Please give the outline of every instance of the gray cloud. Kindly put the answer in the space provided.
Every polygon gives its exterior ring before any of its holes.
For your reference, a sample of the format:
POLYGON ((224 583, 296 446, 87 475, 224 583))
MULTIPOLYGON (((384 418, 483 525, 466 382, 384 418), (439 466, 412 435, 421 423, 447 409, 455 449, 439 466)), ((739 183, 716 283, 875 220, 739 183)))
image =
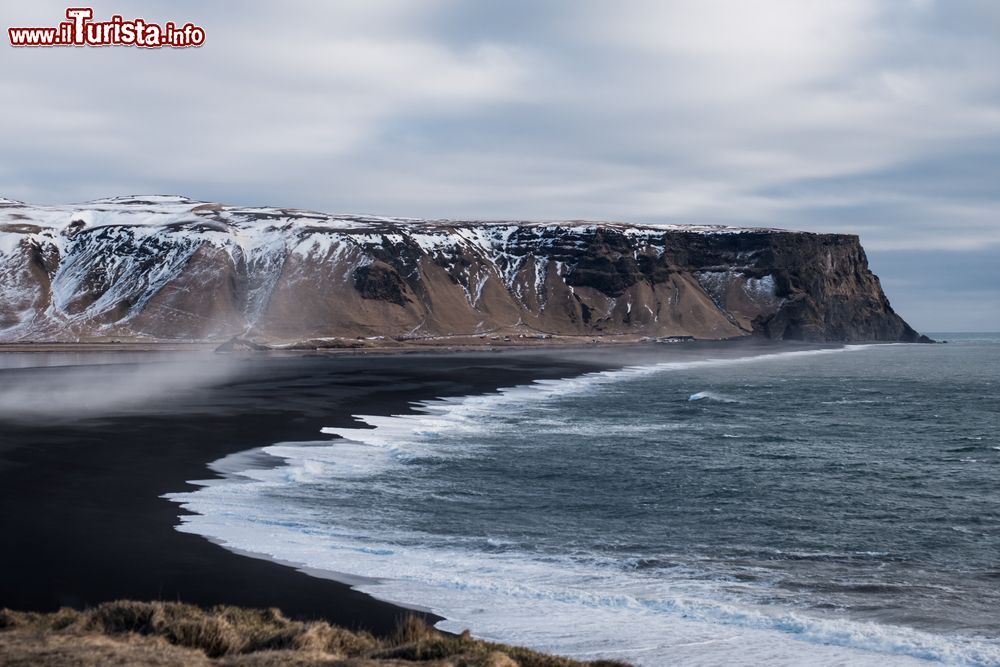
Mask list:
MULTIPOLYGON (((202 49, 150 51, 131 49, 3 49, 0 194, 39 203, 77 201, 113 194, 170 191, 210 200, 429 217, 607 218, 631 221, 754 224, 857 233, 878 256, 903 258, 935 249, 956 259, 945 261, 962 275, 962 255, 1000 247, 1000 74, 1000 6, 991 1, 721 0, 466 3, 456 0, 263 3, 265 2, 107 2, 94 9, 100 18, 116 13, 156 20, 191 20, 205 25, 209 38, 202 49)), ((16 0, 3 7, 6 25, 54 25, 66 4, 16 0)), ((930 328, 1000 327, 996 312, 927 320, 930 328)), ((911 287, 890 284, 906 262, 886 261, 883 276, 897 302, 919 303, 911 287)))

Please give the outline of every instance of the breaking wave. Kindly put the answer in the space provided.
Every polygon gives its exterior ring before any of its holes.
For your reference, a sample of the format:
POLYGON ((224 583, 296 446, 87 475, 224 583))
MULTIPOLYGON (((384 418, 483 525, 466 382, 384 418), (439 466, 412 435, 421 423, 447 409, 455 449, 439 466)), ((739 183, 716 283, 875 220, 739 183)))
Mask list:
POLYGON ((726 403, 738 403, 736 399, 715 392, 707 391, 701 391, 690 395, 688 401, 692 402, 705 400, 726 403))
MULTIPOLYGON (((733 580, 694 569, 679 555, 660 554, 654 567, 623 567, 621 561, 579 551, 556 555, 504 537, 452 536, 446 539, 422 531, 381 524, 316 519, 317 506, 336 517, 337 508, 322 504, 322 488, 334 485, 381 483, 413 474, 413 464, 466 458, 473 462, 483 447, 477 434, 504 427, 496 424, 495 415, 574 394, 585 394, 653 374, 857 351, 867 346, 775 353, 752 357, 671 362, 592 373, 563 380, 543 380, 489 394, 425 401, 415 405, 415 414, 388 416, 363 415, 353 427, 325 427, 321 433, 337 439, 277 444, 216 462, 213 468, 226 474, 224 479, 203 482, 200 490, 166 496, 195 514, 182 516, 179 530, 202 535, 233 549, 328 571, 379 598, 405 605, 421 605, 447 618, 439 627, 456 632, 468 627, 479 636, 578 657, 617 657, 643 664, 812 664, 907 665, 929 660, 953 664, 1000 665, 1000 644, 903 627, 822 615, 780 605, 757 604, 735 593, 733 580), (310 497, 315 488, 315 500, 294 513, 284 506, 260 501, 266 495, 310 497), (455 447, 455 434, 462 435, 462 447, 455 447), (281 465, 263 465, 263 456, 281 465)), ((541 427, 575 433, 602 426, 555 420, 541 427)), ((740 402, 722 394, 702 390, 689 396, 688 401, 740 402)), ((455 500, 442 492, 433 499, 444 504, 455 500)))

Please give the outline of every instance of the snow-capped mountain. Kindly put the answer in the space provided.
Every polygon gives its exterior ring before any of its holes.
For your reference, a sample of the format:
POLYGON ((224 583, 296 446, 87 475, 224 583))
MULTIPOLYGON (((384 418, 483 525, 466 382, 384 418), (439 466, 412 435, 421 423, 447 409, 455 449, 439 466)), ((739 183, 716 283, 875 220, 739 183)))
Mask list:
POLYGON ((423 220, 327 214, 291 209, 224 206, 175 196, 130 196, 64 206, 33 206, 0 198, 0 341, 74 341, 142 336, 158 339, 227 339, 237 334, 267 341, 291 341, 315 338, 395 338, 637 335, 724 338, 755 334, 781 339, 838 340, 916 340, 919 335, 892 311, 856 237, 767 229, 671 225, 641 226, 618 223, 423 220))

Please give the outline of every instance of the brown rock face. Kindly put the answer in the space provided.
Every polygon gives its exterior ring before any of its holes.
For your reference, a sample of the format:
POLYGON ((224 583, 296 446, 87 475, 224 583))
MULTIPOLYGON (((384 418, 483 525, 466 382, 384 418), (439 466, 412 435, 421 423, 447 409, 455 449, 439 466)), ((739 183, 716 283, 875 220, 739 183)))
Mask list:
POLYGON ((272 341, 369 337, 406 338, 578 335, 690 336, 716 339, 751 335, 812 341, 917 341, 920 337, 892 309, 868 263, 858 237, 757 229, 581 223, 457 222, 335 216, 296 210, 235 208, 172 197, 102 199, 82 206, 42 207, 0 203, 0 341, 79 340, 139 336, 166 339, 225 339, 241 334, 272 341))
POLYGON ((727 261, 736 265, 740 256, 752 256, 754 261, 736 276, 732 273, 717 286, 705 275, 718 269, 701 270, 702 280, 719 305, 733 315, 742 327, 773 339, 827 341, 888 341, 917 342, 921 336, 893 311, 877 277, 869 269, 866 255, 857 236, 813 234, 774 231, 745 234, 726 242, 704 243, 702 239, 690 239, 684 255, 690 270, 698 271, 697 266, 724 266, 727 261))

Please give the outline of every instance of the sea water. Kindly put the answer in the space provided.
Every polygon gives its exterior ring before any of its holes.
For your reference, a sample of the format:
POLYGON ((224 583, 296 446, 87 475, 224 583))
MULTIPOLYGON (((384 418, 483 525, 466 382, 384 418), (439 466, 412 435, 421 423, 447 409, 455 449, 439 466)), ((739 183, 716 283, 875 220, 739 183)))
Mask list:
POLYGON ((170 496, 196 514, 182 517, 181 528, 237 549, 325 571, 383 599, 432 610, 445 618, 440 627, 580 658, 609 657, 644 665, 819 665, 1000 664, 1000 337, 950 335, 948 345, 871 345, 789 351, 748 351, 745 357, 654 362, 505 389, 495 393, 420 403, 414 415, 358 417, 357 428, 327 428, 312 442, 287 442, 219 461, 213 466, 227 475, 193 492, 170 496), (261 454, 279 465, 259 466, 261 454))

